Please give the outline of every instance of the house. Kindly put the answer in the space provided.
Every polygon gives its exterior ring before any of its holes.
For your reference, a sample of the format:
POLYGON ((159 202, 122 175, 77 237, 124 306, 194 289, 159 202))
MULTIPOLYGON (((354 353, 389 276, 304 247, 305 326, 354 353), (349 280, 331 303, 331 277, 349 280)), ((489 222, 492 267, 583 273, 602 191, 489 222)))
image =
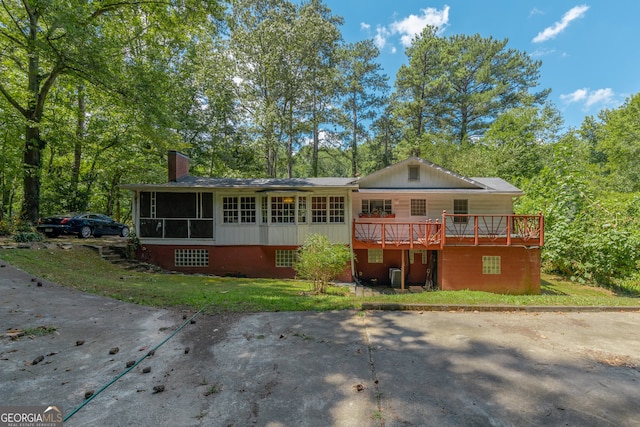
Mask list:
POLYGON ((499 178, 466 178, 415 156, 361 178, 232 179, 194 177, 189 174, 189 158, 171 150, 168 157, 168 182, 163 184, 130 184, 121 187, 133 191, 133 214, 135 229, 142 245, 137 254, 140 258, 169 270, 250 277, 292 278, 296 275, 292 267, 297 250, 311 233, 323 233, 333 242, 351 246, 355 261, 347 267, 341 280, 357 279, 369 283, 402 287, 416 285, 445 290, 467 289, 516 294, 540 294, 540 255, 543 242, 543 217, 539 215, 513 215, 513 199, 522 195, 522 191, 499 178))

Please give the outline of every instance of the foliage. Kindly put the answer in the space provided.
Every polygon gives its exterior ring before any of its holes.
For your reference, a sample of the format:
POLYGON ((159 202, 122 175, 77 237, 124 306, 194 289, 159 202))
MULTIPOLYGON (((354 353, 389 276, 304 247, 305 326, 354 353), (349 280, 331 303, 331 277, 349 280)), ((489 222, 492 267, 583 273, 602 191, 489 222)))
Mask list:
POLYGON ((342 244, 331 244, 325 235, 317 234, 312 234, 307 237, 303 246, 299 248, 297 258, 294 267, 298 277, 314 281, 314 291, 322 294, 326 293, 328 282, 345 271, 347 264, 351 259, 352 255, 348 247, 342 244))
POLYGON ((11 234, 12 232, 12 225, 10 221, 6 220, 2 219, 4 220, 0 220, 0 236, 7 236, 11 234))
POLYGON ((449 37, 439 37, 435 28, 427 26, 413 41, 406 51, 409 63, 401 66, 396 83, 399 101, 399 115, 405 118, 409 141, 417 141, 424 134, 445 134, 453 141, 460 143, 469 143, 481 135, 501 113, 509 109, 543 103, 550 91, 531 92, 538 84, 540 61, 534 61, 526 53, 506 48, 507 40, 495 40, 491 37, 484 38, 479 35, 456 35, 449 37))

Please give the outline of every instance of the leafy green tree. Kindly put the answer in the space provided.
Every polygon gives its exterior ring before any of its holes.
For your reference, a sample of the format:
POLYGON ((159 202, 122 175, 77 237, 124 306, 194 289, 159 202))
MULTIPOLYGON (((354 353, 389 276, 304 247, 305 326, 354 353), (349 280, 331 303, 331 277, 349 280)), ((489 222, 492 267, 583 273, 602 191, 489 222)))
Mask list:
POLYGON ((508 40, 495 40, 491 37, 485 39, 479 35, 456 35, 449 37, 439 37, 433 28, 427 26, 406 51, 410 63, 399 70, 396 86, 398 92, 400 115, 406 119, 409 138, 419 138, 424 133, 438 134, 443 133, 459 143, 469 143, 480 136, 501 113, 512 108, 543 103, 550 90, 530 93, 538 84, 540 61, 534 61, 526 53, 506 48, 508 40))
POLYGON ((348 262, 352 259, 352 254, 349 248, 342 244, 331 244, 326 235, 316 234, 312 234, 307 237, 304 244, 298 251, 298 256, 297 260, 294 264, 294 268, 298 276, 305 279, 313 280, 315 291, 319 293, 326 293, 326 289, 329 282, 334 278, 345 271, 348 266, 348 262))
MULTIPOLYGON (((24 1, 5 0, 0 9, 0 61, 0 92, 8 104, 24 119, 23 188, 22 218, 34 224, 39 217, 42 164, 42 153, 47 144, 42 134, 43 119, 46 115, 49 95, 64 76, 73 76, 122 94, 135 94, 128 100, 140 103, 149 100, 163 88, 158 84, 149 84, 149 79, 162 73, 167 64, 167 54, 177 53, 174 49, 191 32, 186 28, 199 28, 201 22, 208 21, 219 13, 216 3, 187 0, 168 3, 163 1, 77 2, 22 0, 24 1), (183 19, 189 20, 189 27, 185 26, 183 19)), ((155 102, 146 106, 150 110, 159 103, 155 102)))
POLYGON ((640 191, 640 152, 640 94, 636 94, 628 99, 625 104, 615 110, 608 110, 601 112, 600 116, 602 123, 601 132, 597 141, 597 150, 606 156, 606 165, 603 170, 608 176, 609 186, 621 192, 640 191))
POLYGON ((382 73, 382 69, 379 63, 375 62, 379 55, 379 51, 371 39, 352 44, 348 44, 340 49, 338 67, 342 79, 338 93, 342 102, 342 110, 337 111, 338 117, 337 121, 344 129, 344 139, 349 141, 352 163, 352 176, 356 176, 358 172, 358 146, 360 139, 368 136, 363 123, 374 119, 379 108, 383 106, 384 96, 388 88, 388 77, 382 73))

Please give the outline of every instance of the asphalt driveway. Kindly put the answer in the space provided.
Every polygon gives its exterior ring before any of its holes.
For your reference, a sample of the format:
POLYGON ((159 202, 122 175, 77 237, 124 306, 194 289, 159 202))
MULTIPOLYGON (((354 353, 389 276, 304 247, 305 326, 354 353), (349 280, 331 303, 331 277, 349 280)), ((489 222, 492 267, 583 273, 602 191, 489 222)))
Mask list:
POLYGON ((640 313, 387 312, 267 313, 238 316, 212 316, 143 307, 83 293, 39 280, 0 261, 0 405, 62 405, 69 426, 469 426, 640 426, 640 313), (32 334, 19 336, 26 329, 32 334), (137 362, 128 369, 127 362, 137 362))

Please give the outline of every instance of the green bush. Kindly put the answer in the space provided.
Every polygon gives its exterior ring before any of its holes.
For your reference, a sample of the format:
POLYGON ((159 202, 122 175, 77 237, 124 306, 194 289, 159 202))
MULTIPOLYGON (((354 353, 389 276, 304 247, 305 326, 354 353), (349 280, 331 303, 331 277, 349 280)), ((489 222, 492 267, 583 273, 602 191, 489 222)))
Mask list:
POLYGON ((35 231, 29 231, 27 232, 23 231, 15 233, 13 237, 14 241, 21 243, 28 242, 39 242, 44 240, 44 236, 40 233, 35 231))
POLYGON ((298 276, 304 279, 313 280, 315 293, 326 293, 328 282, 340 274, 344 272, 348 262, 352 259, 352 254, 350 250, 347 246, 340 244, 331 244, 325 235, 313 234, 308 236, 304 244, 298 251, 298 256, 297 260, 294 264, 294 268, 298 276))
POLYGON ((5 220, 1 220, 0 223, 0 236, 7 236, 11 235, 12 229, 10 221, 5 220))

